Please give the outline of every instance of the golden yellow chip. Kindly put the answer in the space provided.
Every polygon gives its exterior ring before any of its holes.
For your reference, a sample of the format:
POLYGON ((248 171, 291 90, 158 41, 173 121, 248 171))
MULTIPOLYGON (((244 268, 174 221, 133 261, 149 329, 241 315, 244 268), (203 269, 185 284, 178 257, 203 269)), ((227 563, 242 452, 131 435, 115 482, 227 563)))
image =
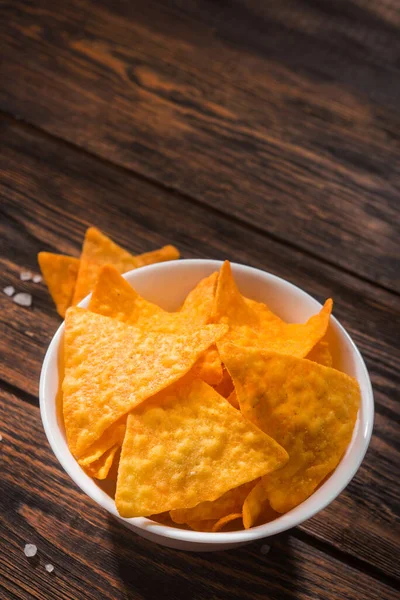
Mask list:
POLYGON ((186 508, 174 510, 170 512, 171 519, 178 524, 188 523, 194 521, 219 519, 231 513, 241 512, 244 501, 252 489, 259 480, 248 482, 238 487, 228 490, 225 494, 213 501, 209 501, 203 502, 191 508, 186 508))
POLYGON ((175 334, 145 331, 89 311, 74 307, 67 310, 65 332, 65 376, 63 384, 63 404, 64 420, 69 447, 76 458, 80 458, 102 435, 106 430, 125 414, 144 400, 176 381, 190 369, 202 353, 222 335, 227 331, 225 326, 206 325, 202 329, 175 334))
POLYGON ((305 324, 288 324, 275 315, 266 305, 243 297, 236 286, 229 263, 227 260, 223 265, 219 275, 215 302, 213 312, 213 321, 217 323, 227 323, 230 327, 229 331, 221 342, 218 347, 225 343, 234 343, 239 346, 246 347, 258 347, 262 349, 298 357, 305 357, 325 334, 327 330, 332 309, 332 300, 328 299, 319 313, 313 316, 305 324))
POLYGON ((248 421, 211 387, 200 380, 193 380, 188 376, 134 409, 128 416, 127 429, 123 444, 117 482, 116 505, 121 516, 128 517, 145 516, 179 508, 190 508, 202 502, 215 500, 230 489, 254 479, 283 465, 287 459, 287 453, 273 440, 248 421))
MULTIPOLYGON (((91 297, 89 308, 93 312, 114 318, 147 330, 176 333, 180 331, 197 328, 209 322, 211 312, 218 273, 215 273, 201 281, 188 296, 180 312, 170 313, 141 297, 119 273, 116 268, 110 265, 106 265, 100 269, 99 276, 91 297)), ((199 359, 194 367, 194 376, 202 379, 211 385, 217 385, 222 380, 222 366, 217 348, 213 344, 199 359)))
POLYGON ((230 404, 237 409, 239 409, 240 408, 239 403, 236 392, 237 391, 233 390, 227 399, 230 404))
POLYGON ((134 256, 116 244, 109 238, 103 234, 96 228, 90 227, 86 233, 82 251, 78 275, 73 298, 73 304, 76 305, 88 294, 92 291, 96 282, 99 272, 100 267, 106 264, 113 264, 120 273, 124 273, 133 269, 150 264, 179 258, 179 252, 174 246, 166 246, 155 251, 136 256, 134 256))
POLYGON ((101 480, 106 479, 112 466, 113 461, 115 456, 120 446, 116 445, 107 450, 99 459, 91 463, 84 467, 84 470, 92 477, 101 480))
POLYGON ((216 272, 201 280, 188 295, 180 310, 181 313, 187 315, 189 319, 194 316, 203 323, 209 323, 212 313, 218 278, 218 272, 216 272))
POLYGON ((218 385, 215 386, 215 390, 221 395, 227 399, 234 390, 234 386, 230 375, 226 368, 223 365, 223 373, 222 378, 218 385))
POLYGON ((79 259, 69 256, 55 254, 41 251, 38 255, 38 260, 41 271, 49 291, 56 306, 57 311, 64 319, 67 308, 71 305, 80 262, 79 259))
POLYGON ((308 359, 328 367, 332 367, 332 356, 330 351, 328 342, 322 340, 316 344, 316 345, 306 357, 308 359))
POLYGON ((360 400, 360 390, 356 380, 338 371, 304 359, 224 344, 221 353, 221 358, 232 376, 242 413, 247 418, 280 443, 287 451, 290 457, 286 466, 262 479, 271 507, 278 512, 286 512, 306 499, 315 489, 321 480, 336 467, 351 440, 360 400))
POLYGON ((213 532, 217 532, 224 528, 227 525, 233 521, 235 521, 242 518, 242 513, 240 512, 238 513, 233 513, 220 518, 212 527, 211 531, 213 532))
POLYGON ((213 528, 217 521, 215 520, 205 520, 201 521, 192 521, 186 524, 192 529, 192 530, 200 532, 212 532, 213 528))
POLYGON ((124 437, 126 429, 126 414, 123 417, 108 427, 99 439, 91 445, 89 449, 79 458, 78 462, 83 467, 87 467, 98 460, 115 445, 117 448, 121 447, 124 437))
POLYGON ((223 372, 222 365, 216 345, 213 345, 201 356, 192 370, 192 374, 194 378, 198 378, 203 380, 210 385, 215 386, 221 382, 223 377, 223 372))
POLYGON ((255 485, 249 493, 244 502, 242 510, 243 524, 246 529, 258 524, 270 522, 281 515, 272 509, 268 500, 268 495, 263 485, 263 479, 255 485))

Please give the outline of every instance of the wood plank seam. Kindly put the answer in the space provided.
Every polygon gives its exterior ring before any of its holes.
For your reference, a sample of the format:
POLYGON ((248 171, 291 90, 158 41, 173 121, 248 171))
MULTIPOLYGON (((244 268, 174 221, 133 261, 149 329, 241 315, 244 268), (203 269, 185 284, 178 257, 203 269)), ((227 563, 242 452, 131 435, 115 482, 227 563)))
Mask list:
POLYGON ((255 224, 242 220, 234 214, 227 212, 216 207, 202 202, 193 196, 186 194, 172 186, 167 185, 157 179, 148 176, 110 160, 104 158, 100 155, 92 152, 85 147, 77 145, 48 131, 37 126, 31 122, 22 119, 18 119, 9 112, 0 109, 0 116, 9 119, 30 130, 35 131, 48 138, 59 143, 64 144, 76 152, 80 152, 89 157, 105 165, 119 170, 129 176, 133 176, 143 181, 155 186, 168 192, 173 193, 184 201, 189 202, 198 206, 204 210, 218 215, 233 223, 238 224, 250 231, 271 239, 279 244, 283 245, 325 264, 339 272, 343 272, 357 279, 384 291, 390 294, 394 297, 400 296, 400 292, 390 288, 383 284, 367 277, 351 269, 344 266, 338 266, 336 262, 313 252, 291 241, 282 239, 280 236, 255 225, 255 224))

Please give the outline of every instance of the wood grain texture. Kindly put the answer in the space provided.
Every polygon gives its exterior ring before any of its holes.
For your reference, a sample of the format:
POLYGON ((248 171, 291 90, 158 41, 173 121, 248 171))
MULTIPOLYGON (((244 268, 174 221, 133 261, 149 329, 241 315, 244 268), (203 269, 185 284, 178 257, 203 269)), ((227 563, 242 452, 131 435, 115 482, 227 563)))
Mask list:
POLYGON ((377 573, 392 580, 398 576, 398 548, 394 526, 397 501, 395 482, 400 460, 396 442, 396 421, 398 414, 396 391, 400 385, 394 329, 398 313, 398 297, 349 275, 340 275, 336 268, 328 268, 319 262, 222 216, 207 208, 192 203, 123 171, 38 133, 9 119, 0 119, 0 131, 3 147, 0 175, 0 198, 2 207, 0 261, 2 268, 0 287, 11 284, 33 294, 33 309, 22 309, 2 294, 0 349, 5 358, 1 366, 0 376, 9 384, 36 396, 41 363, 47 346, 60 321, 44 285, 19 282, 19 271, 26 268, 36 271, 36 254, 41 249, 78 255, 85 228, 89 223, 100 227, 119 243, 134 252, 140 252, 165 243, 175 243, 186 257, 228 258, 268 270, 290 280, 321 299, 331 295, 336 299, 335 313, 358 343, 367 361, 375 389, 377 410, 375 432, 369 452, 357 476, 340 498, 324 511, 300 527, 301 534, 316 539, 377 573))
POLYGON ((165 2, 71 0, 56 7, 51 1, 15 0, 2 3, 3 55, 1 70, 0 108, 107 159, 247 223, 323 261, 391 289, 400 291, 398 239, 399 231, 399 150, 400 142, 399 98, 400 12, 395 2, 371 3, 366 0, 257 2, 252 0, 225 3, 200 0, 165 2))
POLYGON ((2 415, 2 490, 0 501, 2 518, 0 524, 1 540, 8 550, 0 552, 0 569, 3 577, 0 583, 1 598, 92 600, 148 599, 162 597, 180 599, 216 600, 221 598, 244 599, 295 599, 326 598, 328 593, 335 599, 353 597, 361 600, 393 600, 397 597, 394 589, 320 551, 312 546, 290 535, 283 535, 270 540, 272 550, 266 555, 260 553, 262 541, 234 551, 208 555, 175 551, 147 542, 125 529, 99 509, 73 485, 52 454, 43 433, 38 409, 10 394, 0 392, 2 415), (37 558, 29 561, 23 554, 24 543, 35 543, 38 548, 37 558), (56 568, 52 574, 45 572, 44 565, 50 562, 56 568))

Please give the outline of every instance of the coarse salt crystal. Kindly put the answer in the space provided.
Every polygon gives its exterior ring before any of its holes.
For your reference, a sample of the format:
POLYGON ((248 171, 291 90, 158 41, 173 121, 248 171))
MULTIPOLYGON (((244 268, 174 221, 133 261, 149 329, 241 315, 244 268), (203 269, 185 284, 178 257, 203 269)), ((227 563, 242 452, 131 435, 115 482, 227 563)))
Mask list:
POLYGON ((3 437, 0 433, 0 443, 3 439, 3 437))
POLYGON ((270 549, 270 546, 266 544, 265 544, 263 545, 262 545, 260 550, 261 554, 265 555, 269 553, 270 549))
POLYGON ((32 302, 32 297, 30 294, 24 293, 18 293, 13 297, 13 301, 18 305, 27 307, 31 306, 32 302))
POLYGON ((35 275, 34 275, 32 280, 33 280, 34 283, 38 283, 42 281, 42 276, 37 274, 35 275))
POLYGON ((3 291, 7 296, 12 297, 15 292, 15 288, 12 286, 8 286, 4 288, 3 291))
POLYGON ((20 279, 23 281, 27 281, 31 280, 32 276, 32 273, 29 271, 22 271, 20 274, 20 279))
POLYGON ((37 548, 36 545, 32 544, 26 544, 24 548, 24 554, 29 558, 33 557, 35 556, 37 552, 37 548))
POLYGON ((51 564, 46 564, 45 567, 46 571, 50 573, 54 571, 54 566, 51 564))

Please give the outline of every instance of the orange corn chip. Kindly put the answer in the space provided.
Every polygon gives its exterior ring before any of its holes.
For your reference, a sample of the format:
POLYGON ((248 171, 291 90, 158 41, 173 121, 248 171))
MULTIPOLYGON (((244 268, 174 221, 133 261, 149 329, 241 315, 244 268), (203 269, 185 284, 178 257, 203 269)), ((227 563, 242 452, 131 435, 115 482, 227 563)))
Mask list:
POLYGON ((98 460, 115 445, 117 448, 121 447, 124 437, 126 429, 126 415, 125 415, 109 427, 96 442, 94 442, 86 452, 77 460, 82 467, 87 467, 98 460))
POLYGON ((239 409, 240 408, 239 403, 236 392, 237 391, 233 390, 227 399, 230 404, 237 409, 239 409))
POLYGON ((287 453, 273 440, 248 421, 211 387, 200 380, 193 380, 188 376, 134 409, 128 416, 127 429, 123 444, 117 482, 116 505, 120 515, 126 517, 145 516, 179 508, 189 508, 205 501, 213 501, 232 488, 252 480, 283 465, 287 459, 287 453))
POLYGON ((194 378, 200 378, 210 385, 215 386, 221 382, 223 377, 223 372, 222 365, 216 345, 213 345, 201 356, 194 367, 193 366, 192 374, 194 378))
POLYGON ((320 339, 324 336, 327 330, 332 309, 332 300, 328 299, 319 313, 313 316, 305 324, 288 324, 272 313, 266 305, 244 298, 240 293, 234 281, 229 262, 225 261, 221 269, 218 281, 216 296, 213 312, 213 321, 219 323, 226 323, 230 325, 229 331, 218 346, 219 349, 222 344, 232 342, 239 346, 246 347, 258 347, 262 349, 298 357, 305 357, 320 339))
MULTIPOLYGON (((175 333, 180 331, 198 328, 209 321, 214 298, 214 292, 218 274, 215 273, 201 281, 188 296, 180 312, 170 313, 141 297, 111 264, 102 267, 89 304, 89 310, 134 325, 143 329, 175 333)), ((194 367, 193 377, 199 377, 211 385, 215 385, 222 380, 222 366, 217 348, 213 344, 199 359, 194 367)))
POLYGON ((234 386, 230 375, 226 368, 223 365, 223 372, 222 379, 219 384, 215 386, 215 390, 221 395, 227 399, 234 390, 234 386))
POLYGON ((190 319, 194 315, 204 323, 209 323, 213 308, 218 278, 218 272, 216 272, 201 280, 196 286, 188 295, 180 310, 181 314, 186 314, 190 319))
POLYGON ((243 526, 247 529, 260 523, 268 523, 281 515, 272 509, 269 503, 267 493, 261 480, 255 485, 249 493, 244 502, 242 510, 243 526))
POLYGON ((190 521, 211 520, 217 520, 231 513, 241 512, 243 503, 250 492, 258 481, 251 481, 229 490, 220 497, 213 501, 209 501, 203 502, 191 508, 186 508, 174 510, 170 512, 171 519, 178 524, 189 523, 190 521))
POLYGON ((120 446, 116 445, 109 449, 97 460, 84 467, 84 469, 91 477, 102 480, 107 478, 115 456, 120 446))
POLYGON ((192 530, 200 532, 212 532, 212 527, 216 524, 216 520, 205 520, 201 521, 192 521, 186 524, 192 529, 192 530))
POLYGON ((222 335, 227 331, 225 326, 206 325, 202 329, 175 334, 145 331, 83 309, 71 308, 67 310, 65 330, 65 376, 63 384, 63 403, 64 419, 69 447, 76 458, 80 458, 103 433, 120 418, 144 400, 176 381, 190 369, 202 353, 222 335))
POLYGON ((69 256, 55 254, 41 251, 38 255, 38 260, 41 271, 49 291, 56 306, 57 311, 64 319, 67 308, 71 305, 80 262, 79 259, 69 256))
POLYGON ((221 518, 213 525, 211 531, 214 532, 218 532, 231 522, 242 518, 242 513, 233 513, 221 518))
POLYGON ((360 400, 360 390, 356 380, 338 371, 305 359, 236 346, 232 344, 222 344, 221 357, 233 379, 243 415, 284 446, 290 456, 289 461, 281 470, 262 478, 271 507, 278 512, 283 513, 298 505, 312 493, 322 479, 336 467, 351 440, 360 400))
POLYGON ((87 294, 91 292, 96 282, 99 272, 100 267, 106 264, 113 264, 119 272, 123 273, 139 267, 158 262, 179 258, 179 252, 174 246, 166 246, 155 251, 136 256, 134 256, 116 244, 109 238, 103 234, 96 228, 90 227, 86 233, 82 251, 78 275, 73 298, 73 305, 78 304, 87 294))
POLYGON ((328 367, 332 367, 332 356, 330 351, 328 342, 322 340, 316 344, 316 345, 307 356, 307 359, 318 363, 328 367))
POLYGON ((225 261, 222 266, 219 274, 212 317, 213 322, 220 323, 225 323, 234 326, 241 326, 258 327, 260 320, 258 316, 239 291, 233 277, 229 261, 225 261))

